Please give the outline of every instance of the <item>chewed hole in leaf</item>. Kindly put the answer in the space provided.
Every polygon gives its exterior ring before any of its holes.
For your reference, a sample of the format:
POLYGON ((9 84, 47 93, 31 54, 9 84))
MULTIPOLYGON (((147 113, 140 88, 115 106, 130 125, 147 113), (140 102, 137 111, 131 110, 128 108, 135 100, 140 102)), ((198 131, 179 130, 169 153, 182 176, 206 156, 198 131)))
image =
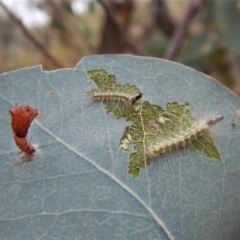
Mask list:
POLYGON ((189 149, 192 154, 196 151, 200 151, 206 156, 211 159, 221 160, 221 156, 210 133, 210 129, 223 119, 220 115, 218 119, 196 119, 189 113, 189 103, 181 104, 177 102, 167 103, 165 110, 159 106, 154 105, 146 101, 143 102, 141 98, 142 94, 140 90, 135 86, 127 84, 123 85, 116 84, 115 77, 102 70, 93 70, 88 72, 88 76, 96 83, 99 89, 93 89, 86 94, 104 103, 108 113, 113 113, 117 119, 123 118, 127 121, 131 121, 132 125, 126 128, 124 133, 119 143, 119 149, 125 152, 129 150, 130 145, 134 145, 134 153, 130 154, 129 161, 128 172, 134 177, 138 177, 140 169, 148 166, 154 158, 161 158, 162 154, 167 154, 177 150, 189 149), (137 99, 133 104, 131 99, 137 99))

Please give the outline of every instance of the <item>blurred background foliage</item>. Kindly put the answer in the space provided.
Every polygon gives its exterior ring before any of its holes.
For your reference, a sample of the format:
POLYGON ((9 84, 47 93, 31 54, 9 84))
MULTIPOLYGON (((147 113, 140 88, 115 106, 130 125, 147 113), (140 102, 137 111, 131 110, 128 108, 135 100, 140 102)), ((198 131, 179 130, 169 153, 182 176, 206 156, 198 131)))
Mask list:
POLYGON ((20 68, 42 64, 44 70, 51 70, 63 67, 74 67, 82 57, 97 54, 116 54, 127 53, 142 56, 151 56, 176 61, 212 76, 240 95, 240 0, 30 0, 26 2, 30 9, 38 9, 45 12, 49 19, 46 24, 36 27, 26 27, 17 15, 17 9, 13 10, 7 7, 3 0, 0 0, 0 73, 20 68), (80 2, 85 4, 85 9, 81 14, 74 12, 74 4, 80 2))

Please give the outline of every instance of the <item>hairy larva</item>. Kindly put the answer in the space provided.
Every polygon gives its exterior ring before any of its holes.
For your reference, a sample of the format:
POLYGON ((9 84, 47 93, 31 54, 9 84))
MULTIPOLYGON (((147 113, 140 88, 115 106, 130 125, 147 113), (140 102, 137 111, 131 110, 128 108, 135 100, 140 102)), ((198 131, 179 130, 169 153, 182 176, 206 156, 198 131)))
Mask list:
POLYGON ((36 149, 28 140, 26 137, 28 132, 29 127, 33 120, 38 114, 38 113, 37 109, 29 107, 30 106, 22 106, 14 108, 13 108, 9 110, 10 113, 12 118, 11 127, 12 125, 12 130, 14 138, 16 144, 22 152, 24 152, 28 157, 28 161, 30 160, 29 156, 32 156, 36 149))
POLYGON ((102 91, 100 91, 96 90, 92 92, 90 96, 92 97, 93 101, 100 101, 106 103, 106 102, 110 102, 118 104, 123 104, 130 107, 134 105, 142 96, 143 95, 141 92, 133 95, 128 94, 123 92, 111 91, 110 90, 102 91))
POLYGON ((199 139, 201 137, 209 133, 210 128, 216 124, 223 120, 224 116, 220 116, 214 118, 207 121, 206 120, 194 121, 187 126, 180 129, 179 133, 168 134, 170 135, 164 139, 155 142, 148 147, 147 152, 147 157, 153 158, 161 154, 164 154, 180 148, 184 148, 187 147, 195 141, 199 139))

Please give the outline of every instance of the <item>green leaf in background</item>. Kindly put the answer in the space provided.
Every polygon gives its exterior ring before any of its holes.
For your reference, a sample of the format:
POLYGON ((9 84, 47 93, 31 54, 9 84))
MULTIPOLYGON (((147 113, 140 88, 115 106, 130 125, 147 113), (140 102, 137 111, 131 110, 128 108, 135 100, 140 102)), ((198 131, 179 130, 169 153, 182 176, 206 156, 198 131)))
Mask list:
POLYGON ((239 25, 240 19, 240 4, 238 0, 215 0, 214 3, 215 14, 217 27, 223 39, 226 43, 229 49, 235 53, 240 53, 240 23, 239 25))
POLYGON ((162 35, 156 35, 152 37, 151 37, 146 44, 145 50, 152 56, 160 58, 163 57, 167 47, 168 47, 168 44, 169 40, 166 36, 162 35))
POLYGON ((22 69, 2 75, 0 79, 0 203, 0 225, 1 239, 211 239, 238 239, 240 234, 239 225, 240 213, 240 166, 239 155, 240 125, 237 111, 240 106, 240 100, 228 90, 210 78, 192 69, 168 61, 127 56, 106 55, 84 58, 75 69, 65 69, 49 72, 43 72, 40 67, 22 69), (97 87, 86 73, 94 69, 103 69, 115 77, 119 85, 135 85, 143 94, 143 100, 165 109, 167 103, 190 103, 189 112, 195 117, 204 117, 208 114, 217 113, 225 117, 216 130, 214 140, 222 158, 222 162, 211 160, 201 152, 177 151, 168 154, 169 156, 156 158, 148 167, 140 171, 138 178, 134 179, 128 172, 128 157, 135 151, 130 145, 129 151, 119 151, 119 141, 131 124, 122 118, 118 119, 111 112, 107 114, 103 104, 99 103, 86 106, 86 93, 97 87), (45 117, 36 120, 29 130, 28 137, 31 143, 38 143, 39 151, 32 161, 20 166, 13 165, 20 158, 11 131, 9 109, 17 103, 26 104, 37 108, 45 117))

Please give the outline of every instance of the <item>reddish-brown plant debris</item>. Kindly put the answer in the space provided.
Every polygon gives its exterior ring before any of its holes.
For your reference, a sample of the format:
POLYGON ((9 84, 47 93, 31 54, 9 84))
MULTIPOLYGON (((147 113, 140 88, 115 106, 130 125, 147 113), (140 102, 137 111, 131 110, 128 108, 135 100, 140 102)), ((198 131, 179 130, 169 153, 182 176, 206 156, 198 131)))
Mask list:
MULTIPOLYGON (((30 106, 18 106, 20 107, 13 108, 9 110, 10 114, 11 114, 12 120, 11 124, 14 138, 16 144, 20 149, 23 152, 28 156, 32 156, 36 149, 28 140, 26 137, 28 132, 28 130, 33 120, 38 114, 38 113, 37 109, 29 107, 30 106)), ((31 160, 31 158, 30 157, 27 161, 31 160)))

